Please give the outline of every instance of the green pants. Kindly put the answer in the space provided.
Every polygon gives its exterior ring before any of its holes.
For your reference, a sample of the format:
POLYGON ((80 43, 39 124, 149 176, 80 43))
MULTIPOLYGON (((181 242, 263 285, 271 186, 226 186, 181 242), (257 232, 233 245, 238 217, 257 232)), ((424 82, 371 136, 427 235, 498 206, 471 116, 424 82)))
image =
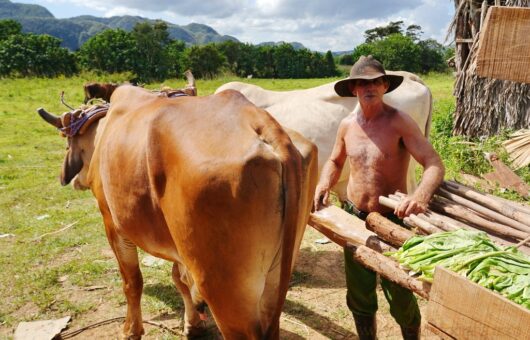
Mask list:
MULTIPOLYGON (((369 316, 374 316, 378 308, 376 289, 377 281, 377 277, 376 273, 364 267, 354 259, 351 251, 345 248, 344 250, 346 282, 347 286, 347 294, 346 298, 348 307, 354 315, 369 316)), ((390 306, 390 313, 399 325, 405 327, 412 327, 419 326, 421 322, 421 317, 416 298, 411 291, 404 288, 381 277, 381 285, 386 298, 390 306)), ((344 209, 351 214, 364 217, 362 213, 357 215, 358 210, 350 202, 346 202, 344 209)), ((397 221, 392 217, 393 222, 397 221)))

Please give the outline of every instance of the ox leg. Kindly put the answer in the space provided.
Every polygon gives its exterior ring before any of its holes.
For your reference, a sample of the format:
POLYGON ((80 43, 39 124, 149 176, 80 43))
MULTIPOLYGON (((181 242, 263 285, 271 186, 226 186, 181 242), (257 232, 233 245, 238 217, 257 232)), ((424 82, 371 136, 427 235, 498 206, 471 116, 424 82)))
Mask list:
POLYGON ((198 312, 195 308, 188 285, 181 279, 181 275, 180 271, 178 267, 178 263, 174 263, 172 271, 172 277, 175 284, 177 288, 181 293, 184 303, 185 307, 184 330, 184 334, 189 338, 199 337, 203 336, 206 332, 205 324, 201 320, 198 312))
POLYGON ((127 303, 127 313, 123 330, 123 337, 126 339, 140 339, 144 332, 142 321, 142 316, 140 303, 143 286, 143 279, 140 270, 136 245, 124 238, 115 234, 111 239, 111 246, 115 254, 118 261, 119 267, 123 282, 123 288, 127 303))

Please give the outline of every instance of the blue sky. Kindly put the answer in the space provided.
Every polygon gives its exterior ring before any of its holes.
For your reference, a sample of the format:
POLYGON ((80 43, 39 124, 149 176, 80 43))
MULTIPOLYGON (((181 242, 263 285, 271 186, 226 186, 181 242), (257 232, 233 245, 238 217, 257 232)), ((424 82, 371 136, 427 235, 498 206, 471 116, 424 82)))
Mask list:
POLYGON ((337 51, 350 50, 364 41, 363 34, 365 30, 387 24, 391 21, 403 20, 406 26, 413 24, 421 25, 423 33, 422 39, 433 38, 442 43, 451 43, 444 41, 448 26, 454 13, 454 2, 449 0, 365 0, 361 1, 343 0, 310 1, 306 0, 191 0, 180 1, 170 0, 148 1, 142 0, 13 0, 11 2, 38 4, 44 6, 57 18, 67 18, 85 14, 106 17, 117 15, 137 15, 154 19, 162 19, 175 24, 184 25, 194 22, 209 25, 220 34, 232 35, 241 41, 255 44, 267 41, 298 41, 313 50, 324 51, 328 50, 337 51))

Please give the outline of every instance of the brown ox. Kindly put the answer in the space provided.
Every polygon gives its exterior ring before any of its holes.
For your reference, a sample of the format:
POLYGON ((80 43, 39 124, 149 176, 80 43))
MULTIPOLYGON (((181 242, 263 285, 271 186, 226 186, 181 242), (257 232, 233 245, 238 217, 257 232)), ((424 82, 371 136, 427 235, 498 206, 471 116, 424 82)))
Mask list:
POLYGON ((110 102, 110 98, 115 89, 119 86, 119 84, 111 83, 105 83, 92 82, 84 84, 84 91, 85 95, 84 104, 88 103, 89 100, 93 99, 98 98, 102 99, 107 102, 110 102))
MULTIPOLYGON (((84 85, 84 91, 85 95, 84 104, 87 104, 91 99, 95 99, 97 98, 102 99, 107 102, 110 102, 111 95, 118 86, 120 86, 119 84, 111 83, 105 83, 91 82, 84 85)), ((186 70, 184 73, 188 82, 185 88, 175 90, 168 88, 162 89, 160 92, 168 96, 176 95, 181 94, 191 96, 197 96, 197 89, 196 89, 194 76, 190 70, 186 70)))
MULTIPOLYGON (((69 146, 61 176, 63 186, 75 178, 78 187, 89 187, 95 196, 102 214, 109 242, 118 260, 127 302, 127 314, 123 330, 125 336, 137 338, 143 334, 140 300, 143 284, 138 261, 137 246, 153 255, 174 262, 172 279, 182 294, 185 306, 185 332, 190 335, 200 330, 200 308, 205 301, 225 339, 277 339, 279 335, 279 319, 293 265, 309 213, 317 175, 317 152, 315 146, 294 132, 289 136, 267 112, 254 106, 239 93, 231 90, 207 97, 165 98, 136 87, 120 86, 113 94, 109 111, 105 117, 95 120, 79 134, 68 137, 69 146)), ((73 118, 71 114, 56 117, 39 108, 39 115, 58 128, 63 128, 65 117, 73 118)))

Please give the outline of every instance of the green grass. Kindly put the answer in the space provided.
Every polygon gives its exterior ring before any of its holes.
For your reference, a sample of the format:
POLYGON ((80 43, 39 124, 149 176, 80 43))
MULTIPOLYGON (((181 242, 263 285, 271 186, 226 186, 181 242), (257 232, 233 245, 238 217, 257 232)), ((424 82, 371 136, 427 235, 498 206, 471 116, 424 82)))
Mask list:
MULTIPOLYGON (((66 314, 78 315, 97 308, 100 293, 79 293, 83 297, 75 297, 72 292, 83 292, 83 286, 102 285, 108 288, 104 298, 116 306, 122 306, 124 302, 119 274, 115 260, 101 250, 109 248, 100 215, 91 192, 74 191, 70 186, 61 187, 58 178, 64 154, 65 142, 53 128, 37 116, 36 109, 42 107, 57 114, 68 110, 59 102, 60 91, 65 91, 65 100, 73 106, 80 105, 84 97, 82 85, 89 80, 108 81, 123 81, 128 75, 98 76, 91 73, 71 78, 43 79, 1 79, 0 87, 0 234, 14 234, 14 237, 0 239, 0 337, 7 336, 20 321, 60 317, 66 314), (55 231, 73 223, 72 228, 37 239, 41 235, 55 231)), ((471 146, 465 139, 450 136, 452 123, 451 114, 455 107, 452 93, 453 79, 451 75, 430 74, 423 78, 433 92, 434 102, 433 125, 431 139, 446 165, 448 177, 457 176, 461 169, 474 174, 489 171, 489 166, 482 156, 482 151, 497 150, 503 135, 483 141, 473 140, 471 146)), ((175 294, 171 276, 171 266, 167 264, 157 268, 143 268, 145 285, 142 305, 145 313, 181 313, 183 308, 181 299, 175 294)), ((268 89, 283 90, 309 88, 339 79, 299 79, 293 80, 243 79, 225 77, 213 80, 197 80, 200 95, 212 94, 219 85, 236 80, 250 82, 268 89)), ((182 87, 186 82, 182 79, 172 79, 160 84, 149 84, 147 88, 157 88, 161 86, 182 87)), ((308 273, 295 273, 295 281, 304 282, 311 279, 308 273)), ((518 172, 526 181, 530 181, 530 172, 526 169, 518 172)), ((517 198, 511 192, 508 197, 517 198)))

